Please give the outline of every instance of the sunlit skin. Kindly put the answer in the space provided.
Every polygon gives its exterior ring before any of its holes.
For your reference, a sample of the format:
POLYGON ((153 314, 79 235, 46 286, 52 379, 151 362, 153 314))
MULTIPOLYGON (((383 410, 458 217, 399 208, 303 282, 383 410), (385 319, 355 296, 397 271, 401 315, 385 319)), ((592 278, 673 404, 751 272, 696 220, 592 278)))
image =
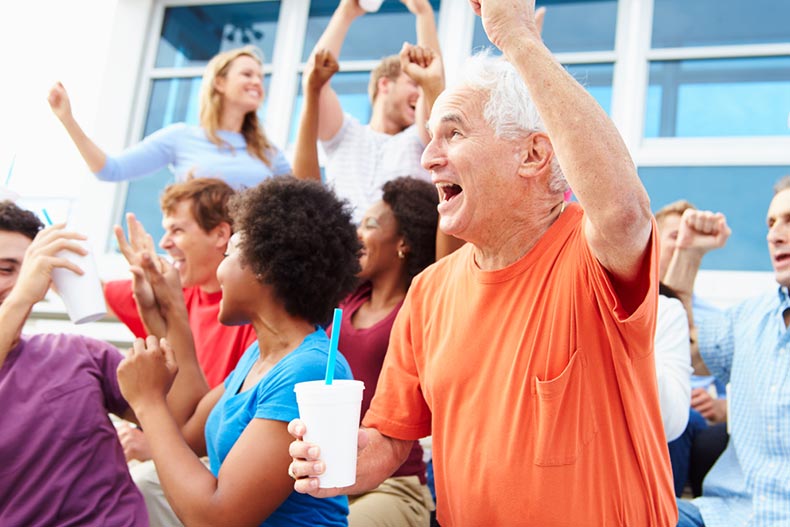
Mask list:
POLYGON ((253 58, 247 55, 241 55, 232 61, 229 66, 226 75, 215 79, 215 88, 223 96, 223 112, 233 108, 242 114, 252 111, 256 111, 264 99, 263 72, 261 64, 253 58))
POLYGON ((165 214, 162 223, 165 233, 160 241, 159 246, 168 253, 172 260, 174 266, 179 271, 181 282, 184 287, 198 286, 205 292, 215 292, 219 290, 219 285, 216 278, 216 269, 223 256, 224 250, 224 244, 220 243, 218 227, 207 233, 200 226, 195 219, 192 212, 192 205, 190 201, 181 201, 172 212, 165 214))
POLYGON ((790 287, 790 189, 780 191, 774 196, 768 209, 767 220, 768 231, 767 236, 768 248, 777 281, 781 286, 790 287))
POLYGON ((675 247, 681 222, 681 214, 668 214, 661 219, 657 224, 659 236, 659 244, 660 248, 659 257, 659 277, 663 278, 666 273, 675 250, 675 247))
POLYGON ((0 230, 0 304, 4 301, 16 283, 25 252, 32 242, 30 238, 20 233, 0 230))
POLYGON ((379 97, 383 97, 384 110, 384 114, 388 120, 394 124, 398 129, 402 130, 414 124, 416 119, 416 107, 420 93, 417 84, 409 77, 402 72, 395 81, 387 79, 386 89, 386 93, 379 93, 379 97))
POLYGON ((360 256, 361 271, 358 276, 364 280, 368 280, 377 275, 392 268, 393 262, 399 259, 398 254, 399 246, 403 246, 403 237, 399 235, 397 221, 391 209, 385 202, 380 200, 369 208, 357 229, 357 234, 363 246, 360 256))
POLYGON ((515 141, 496 137, 492 128, 484 119, 479 96, 466 87, 441 94, 434 105, 429 122, 429 131, 431 139, 422 156, 423 167, 429 170, 439 193, 440 228, 445 233, 473 243, 483 240, 497 240, 490 231, 503 227, 498 218, 506 222, 508 205, 502 202, 503 196, 515 195, 512 186, 517 177, 519 166, 519 144, 515 141))
POLYGON ((238 246, 241 239, 241 233, 236 233, 229 239, 226 257, 217 268, 216 272, 218 281, 223 292, 218 318, 220 323, 227 325, 239 325, 249 323, 252 315, 247 311, 250 306, 254 306, 254 298, 258 296, 258 288, 253 286, 258 281, 250 267, 242 264, 240 251, 238 246))

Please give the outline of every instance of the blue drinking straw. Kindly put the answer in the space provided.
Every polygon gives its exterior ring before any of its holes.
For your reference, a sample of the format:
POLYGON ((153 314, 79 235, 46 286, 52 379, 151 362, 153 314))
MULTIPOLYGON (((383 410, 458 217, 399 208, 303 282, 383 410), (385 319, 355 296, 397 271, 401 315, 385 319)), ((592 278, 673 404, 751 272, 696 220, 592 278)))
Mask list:
POLYGON ((333 381, 337 354, 338 350, 338 344, 342 320, 342 309, 336 307, 334 310, 332 326, 332 332, 330 340, 329 353, 325 379, 325 385, 331 385, 333 381))
POLYGON ((45 207, 44 209, 43 207, 42 212, 44 217, 48 225, 53 225, 53 223, 45 207))
POLYGON ((12 176, 15 163, 16 154, 14 154, 9 168, 5 182, 5 187, 7 187, 8 188, 11 177, 12 176))

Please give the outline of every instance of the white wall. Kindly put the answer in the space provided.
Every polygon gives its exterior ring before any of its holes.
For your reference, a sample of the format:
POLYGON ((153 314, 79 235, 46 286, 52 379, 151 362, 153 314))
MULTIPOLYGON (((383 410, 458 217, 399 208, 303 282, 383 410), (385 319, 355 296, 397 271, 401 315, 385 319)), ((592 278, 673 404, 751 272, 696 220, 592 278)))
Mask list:
POLYGON ((21 195, 21 203, 39 208, 45 206, 55 222, 61 220, 71 211, 71 220, 87 234, 97 254, 104 253, 117 185, 98 182, 93 178, 60 124, 51 112, 46 101, 49 88, 57 80, 62 81, 71 96, 73 112, 89 136, 107 151, 119 151, 125 145, 152 0, 19 0, 2 2, 0 9, 0 61, 3 65, 3 81, 0 90, 0 186, 5 183, 11 163, 15 167, 8 183, 10 189, 21 195))

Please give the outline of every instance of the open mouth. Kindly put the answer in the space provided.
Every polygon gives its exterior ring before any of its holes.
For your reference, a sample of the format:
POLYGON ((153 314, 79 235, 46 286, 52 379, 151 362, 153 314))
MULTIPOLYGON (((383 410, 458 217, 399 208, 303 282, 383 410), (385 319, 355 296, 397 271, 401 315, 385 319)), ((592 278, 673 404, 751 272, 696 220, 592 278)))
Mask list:
POLYGON ((774 261, 778 264, 786 264, 789 260, 790 262, 790 253, 782 253, 780 254, 775 254, 774 257, 774 261))
POLYGON ((441 202, 445 202, 451 200, 460 194, 463 190, 461 186, 455 184, 449 183, 439 183, 436 185, 439 193, 439 198, 441 202))

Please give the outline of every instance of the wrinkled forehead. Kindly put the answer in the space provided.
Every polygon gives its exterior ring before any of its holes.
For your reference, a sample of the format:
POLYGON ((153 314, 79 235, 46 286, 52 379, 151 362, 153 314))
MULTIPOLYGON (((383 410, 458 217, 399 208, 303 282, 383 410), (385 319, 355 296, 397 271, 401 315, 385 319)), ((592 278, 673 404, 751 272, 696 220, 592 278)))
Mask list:
POLYGON ((481 90, 462 85, 457 87, 450 88, 442 92, 436 100, 432 109, 428 124, 429 129, 434 130, 441 124, 449 120, 457 120, 472 121, 483 118, 483 109, 487 99, 487 94, 481 90))

